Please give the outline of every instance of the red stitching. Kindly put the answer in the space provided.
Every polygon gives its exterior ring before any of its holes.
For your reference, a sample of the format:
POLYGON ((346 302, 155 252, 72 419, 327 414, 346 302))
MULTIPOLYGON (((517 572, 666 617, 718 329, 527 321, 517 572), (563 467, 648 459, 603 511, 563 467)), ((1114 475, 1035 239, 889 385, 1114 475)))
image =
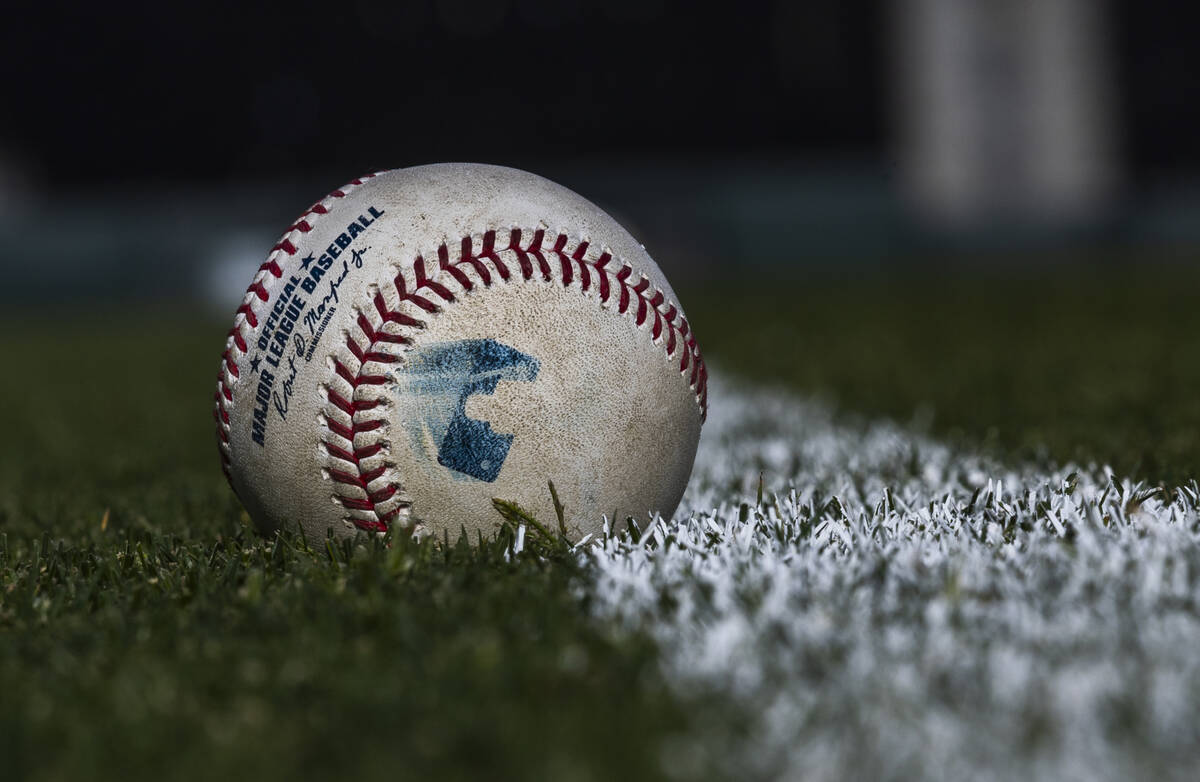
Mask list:
MULTIPOLYGON (((398 343, 399 339, 383 331, 383 324, 376 328, 360 313, 357 322, 367 341, 365 349, 351 333, 346 336, 347 347, 360 362, 358 372, 352 372, 335 358, 333 362, 335 374, 351 387, 350 400, 332 388, 326 388, 327 400, 350 419, 350 427, 326 416, 328 430, 346 442, 348 447, 339 446, 324 438, 322 444, 328 454, 352 466, 352 471, 330 469, 328 473, 334 484, 334 497, 348 510, 368 511, 374 515, 375 519, 363 519, 348 515, 345 520, 359 529, 370 532, 386 532, 391 522, 405 505, 399 505, 389 511, 380 511, 377 506, 394 496, 402 488, 394 480, 373 491, 368 486, 395 466, 387 462, 370 470, 363 470, 362 461, 380 453, 385 447, 383 441, 359 448, 354 445, 357 434, 375 431, 386 425, 385 419, 375 418, 361 421, 354 416, 358 412, 372 410, 381 405, 381 401, 354 398, 357 388, 387 383, 387 376, 368 372, 370 363, 395 363, 400 357, 386 352, 381 348, 398 343), (356 486, 366 495, 366 499, 338 492, 337 485, 356 486)), ((383 316, 388 310, 380 298, 375 303, 383 316)))
MULTIPOLYGON (((348 510, 371 514, 374 518, 345 517, 347 522, 367 531, 385 531, 408 502, 383 513, 377 506, 403 490, 395 478, 372 490, 370 485, 396 466, 390 462, 365 471, 361 463, 391 445, 383 437, 368 445, 357 446, 356 437, 386 427, 386 418, 357 419, 354 414, 384 404, 377 400, 357 398, 358 390, 388 382, 388 376, 370 368, 371 364, 393 364, 401 359, 392 346, 409 344, 410 338, 385 330, 388 323, 400 328, 424 328, 424 322, 400 311, 405 302, 430 315, 441 311, 438 302, 454 303, 456 294, 440 280, 429 277, 425 255, 416 256, 410 272, 400 271, 392 281, 400 304, 393 309, 381 292, 375 292, 367 309, 359 312, 355 322, 360 335, 346 334, 346 348, 359 364, 355 372, 333 356, 334 376, 349 387, 349 395, 327 387, 326 392, 331 408, 349 417, 349 427, 326 415, 328 432, 322 443, 327 453, 345 465, 327 471, 334 484, 334 497, 348 510), (354 487, 367 497, 346 493, 338 487, 354 487)), ((528 232, 513 228, 509 233, 508 246, 497 251, 495 230, 484 233, 477 253, 473 236, 463 237, 458 243, 457 260, 451 260, 451 241, 438 246, 436 270, 467 292, 477 284, 491 285, 494 271, 503 281, 511 279, 511 271, 499 254, 510 251, 516 256, 522 278, 531 281, 536 273, 549 282, 556 275, 564 287, 572 285, 577 273, 582 291, 587 292, 595 279, 602 304, 608 302, 615 286, 619 289, 618 312, 631 316, 640 327, 653 315, 651 338, 656 344, 662 339, 668 358, 682 345, 679 372, 687 374, 704 419, 707 412, 707 375, 702 357, 688 323, 660 289, 651 291, 651 280, 641 275, 633 281, 634 269, 627 264, 611 268, 612 254, 603 251, 593 260, 587 259, 588 242, 582 241, 572 247, 568 235, 559 233, 548 247, 544 229, 528 232), (556 259, 557 275, 553 274, 548 257, 556 259), (524 245, 521 238, 532 233, 532 238, 524 245)))
MULTIPOLYGON (((254 307, 269 300, 270 294, 265 284, 269 278, 279 280, 284 274, 278 262, 277 252, 295 255, 297 249, 290 236, 294 232, 307 233, 312 230, 311 216, 327 214, 328 208, 319 202, 308 209, 291 225, 260 267, 236 311, 234 324, 228 333, 217 380, 217 389, 214 395, 214 412, 222 470, 232 486, 229 440, 230 418, 228 409, 233 400, 233 390, 240 376, 237 360, 248 352, 248 343, 242 330, 246 327, 256 329, 260 324, 254 307)), ((356 186, 377 174, 369 174, 351 182, 356 186)), ((323 199, 345 197, 344 188, 323 199)))
MULTIPOLYGON (((251 328, 257 328, 258 324, 257 316, 250 307, 249 303, 243 303, 238 309, 235 314, 244 314, 247 322, 251 328)), ((237 326, 230 332, 233 333, 237 331, 237 326)))
MULTIPOLYGON (((353 444, 355 429, 347 427, 335 421, 327 420, 327 424, 329 428, 341 437, 353 444)), ((357 459, 351 459, 351 461, 357 462, 357 459)))

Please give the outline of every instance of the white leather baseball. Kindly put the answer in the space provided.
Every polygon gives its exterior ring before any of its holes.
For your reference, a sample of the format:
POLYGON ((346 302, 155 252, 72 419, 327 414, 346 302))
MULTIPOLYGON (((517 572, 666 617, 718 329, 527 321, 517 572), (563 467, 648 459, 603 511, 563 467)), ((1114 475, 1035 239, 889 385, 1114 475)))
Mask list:
POLYGON ((602 518, 674 513, 690 474, 706 408, 706 374, 701 353, 672 289, 647 252, 612 218, 578 195, 541 177, 513 169, 473 164, 440 164, 384 172, 354 181, 312 207, 285 233, 255 277, 238 310, 221 363, 214 409, 223 468, 239 498, 263 532, 299 526, 310 539, 399 529, 456 536, 461 528, 491 536, 500 522, 491 499, 513 500, 550 524, 556 518, 547 482, 552 480, 565 507, 569 530, 574 537, 601 529, 602 518))

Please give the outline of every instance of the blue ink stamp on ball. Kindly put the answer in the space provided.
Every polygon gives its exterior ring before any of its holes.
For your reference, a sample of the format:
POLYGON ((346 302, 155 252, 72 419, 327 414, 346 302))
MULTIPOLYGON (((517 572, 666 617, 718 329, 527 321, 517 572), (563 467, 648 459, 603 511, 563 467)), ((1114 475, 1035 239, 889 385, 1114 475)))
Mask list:
POLYGON ((465 411, 468 398, 474 395, 492 395, 500 381, 531 382, 537 378, 540 366, 537 359, 492 339, 473 339, 438 343, 409 351, 405 356, 405 364, 394 372, 398 396, 413 415, 403 418, 418 452, 423 452, 427 436, 437 448, 437 462, 460 476, 487 482, 495 481, 508 455, 514 435, 495 433, 487 422, 469 418, 465 411))

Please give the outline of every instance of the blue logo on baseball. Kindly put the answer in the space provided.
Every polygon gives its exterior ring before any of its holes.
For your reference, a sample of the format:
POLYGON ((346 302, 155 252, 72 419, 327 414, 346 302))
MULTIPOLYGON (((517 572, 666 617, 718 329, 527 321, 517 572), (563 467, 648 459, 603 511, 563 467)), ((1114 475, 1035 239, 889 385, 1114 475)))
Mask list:
POLYGON ((488 423, 467 417, 465 410, 468 398, 474 395, 492 395, 500 381, 532 382, 539 373, 539 360, 492 339, 472 339, 432 344, 406 353, 405 364, 394 372, 401 401, 413 416, 404 418, 417 449, 421 452, 427 435, 437 447, 437 463, 460 475, 487 482, 495 481, 508 455, 514 435, 495 433, 488 423))

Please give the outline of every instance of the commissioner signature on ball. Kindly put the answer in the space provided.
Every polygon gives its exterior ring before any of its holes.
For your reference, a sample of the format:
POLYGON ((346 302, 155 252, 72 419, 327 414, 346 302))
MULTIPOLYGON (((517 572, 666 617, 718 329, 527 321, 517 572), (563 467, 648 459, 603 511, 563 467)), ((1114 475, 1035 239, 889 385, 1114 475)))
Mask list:
POLYGON ((363 259, 366 252, 372 248, 368 246, 352 251, 349 261, 343 259, 343 267, 339 276, 329 281, 329 291, 322 299, 318 305, 310 309, 303 318, 303 323, 308 327, 310 336, 315 336, 318 328, 331 304, 340 303, 339 288, 349 274, 351 266, 357 269, 361 269, 363 265, 363 259))
POLYGON ((283 378, 280 391, 272 392, 272 403, 280 418, 286 420, 291 398, 295 390, 296 378, 298 373, 297 360, 311 361, 312 351, 315 346, 316 341, 320 339, 331 315, 340 301, 339 288, 349 274, 352 267, 356 269, 362 269, 364 254, 371 248, 367 246, 353 251, 349 260, 343 260, 343 267, 339 276, 329 280, 328 292, 316 307, 311 308, 305 315, 303 321, 308 328, 311 342, 299 333, 293 335, 293 352, 287 359, 288 374, 283 378))
POLYGON ((286 420, 290 399, 294 391, 295 381, 298 371, 296 364, 296 358, 304 354, 300 352, 301 347, 305 344, 302 336, 298 334, 294 337, 298 352, 288 357, 288 374, 282 382, 282 393, 275 391, 272 398, 273 404, 281 419, 286 420))

